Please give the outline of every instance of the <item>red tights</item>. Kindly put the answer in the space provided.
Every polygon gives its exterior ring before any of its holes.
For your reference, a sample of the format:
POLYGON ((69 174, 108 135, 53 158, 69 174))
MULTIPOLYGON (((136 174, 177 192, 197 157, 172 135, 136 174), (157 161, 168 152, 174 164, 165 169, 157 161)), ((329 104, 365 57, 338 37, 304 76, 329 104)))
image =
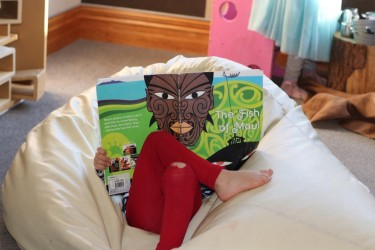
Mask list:
POLYGON ((126 208, 126 215, 129 225, 152 232, 160 234, 160 239, 157 249, 169 249, 177 247, 181 245, 189 223, 191 219, 200 207, 202 202, 201 197, 200 182, 213 189, 217 178, 222 168, 203 159, 188 149, 167 132, 161 131, 150 133, 142 148, 137 164, 126 208), (179 162, 179 166, 174 163, 179 162))

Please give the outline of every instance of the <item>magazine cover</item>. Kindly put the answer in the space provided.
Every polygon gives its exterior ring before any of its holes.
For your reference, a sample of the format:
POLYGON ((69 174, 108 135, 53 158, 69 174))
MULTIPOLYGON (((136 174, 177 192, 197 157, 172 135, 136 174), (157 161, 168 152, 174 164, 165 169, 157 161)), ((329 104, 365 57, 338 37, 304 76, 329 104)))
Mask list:
POLYGON ((231 170, 236 170, 249 158, 256 148, 261 138, 263 110, 263 73, 259 69, 233 72, 226 71, 214 72, 204 72, 181 74, 162 74, 107 78, 98 80, 97 92, 101 137, 103 148, 111 159, 111 164, 105 171, 105 184, 110 195, 128 192, 139 153, 148 134, 156 130, 164 130, 170 133, 191 150, 202 157, 216 164, 220 164, 231 170))

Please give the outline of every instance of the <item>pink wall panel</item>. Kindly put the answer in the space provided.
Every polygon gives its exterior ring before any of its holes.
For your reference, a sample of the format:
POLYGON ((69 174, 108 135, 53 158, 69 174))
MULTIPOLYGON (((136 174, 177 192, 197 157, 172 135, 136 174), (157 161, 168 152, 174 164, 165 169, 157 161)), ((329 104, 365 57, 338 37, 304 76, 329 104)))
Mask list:
POLYGON ((255 65, 262 69, 265 74, 271 78, 273 56, 274 52, 274 42, 271 40, 264 37, 259 33, 248 30, 248 25, 252 4, 252 0, 233 0, 229 1, 223 0, 214 0, 213 3, 209 45, 208 51, 208 55, 213 56, 218 56, 232 60, 247 66, 251 65, 255 65))

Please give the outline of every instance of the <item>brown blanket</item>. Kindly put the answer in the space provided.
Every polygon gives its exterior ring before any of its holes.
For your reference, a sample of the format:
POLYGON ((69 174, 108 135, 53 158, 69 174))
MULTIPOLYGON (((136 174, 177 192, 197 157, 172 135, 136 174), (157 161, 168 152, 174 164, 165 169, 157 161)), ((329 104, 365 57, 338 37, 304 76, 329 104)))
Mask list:
POLYGON ((331 93, 318 93, 304 103, 302 105, 303 110, 311 122, 337 119, 340 125, 347 129, 365 136, 372 139, 375 139, 375 92, 354 95, 336 91, 323 91, 331 93))

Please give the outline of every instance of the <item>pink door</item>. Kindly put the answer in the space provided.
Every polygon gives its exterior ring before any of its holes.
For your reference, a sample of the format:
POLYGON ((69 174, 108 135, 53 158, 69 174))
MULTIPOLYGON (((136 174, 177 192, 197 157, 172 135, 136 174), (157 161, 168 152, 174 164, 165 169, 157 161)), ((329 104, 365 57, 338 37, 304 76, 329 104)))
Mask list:
POLYGON ((229 1, 223 0, 213 0, 213 9, 210 32, 208 55, 213 56, 223 57, 250 67, 262 69, 265 75, 271 78, 274 49, 274 43, 272 40, 268 39, 256 32, 247 29, 253 0, 233 0, 229 1))

